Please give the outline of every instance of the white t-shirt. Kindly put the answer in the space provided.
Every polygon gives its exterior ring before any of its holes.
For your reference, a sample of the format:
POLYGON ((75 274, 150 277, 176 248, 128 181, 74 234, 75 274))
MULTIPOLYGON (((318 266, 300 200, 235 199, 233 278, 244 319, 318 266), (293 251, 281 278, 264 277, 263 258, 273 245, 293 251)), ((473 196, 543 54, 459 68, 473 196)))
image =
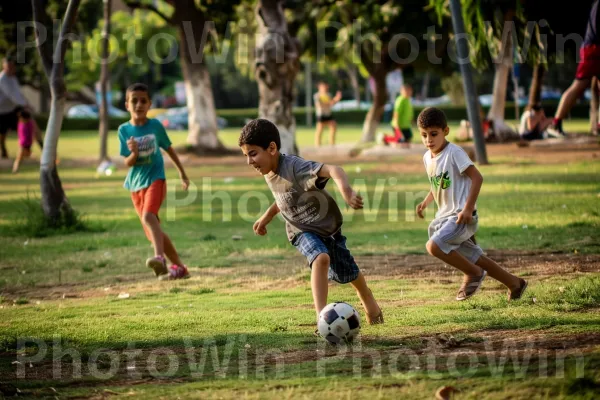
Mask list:
POLYGON ((529 130, 527 127, 527 123, 528 119, 530 116, 531 112, 528 110, 522 114, 519 127, 519 134, 524 134, 529 132, 529 130))
POLYGON ((7 75, 2 71, 0 74, 0 114, 4 114, 12 112, 17 106, 23 106, 27 105, 27 101, 21 91, 19 83, 16 77, 7 75))
POLYGON ((464 171, 473 163, 465 151, 459 146, 449 142, 440 154, 432 158, 432 153, 428 150, 423 157, 423 160, 431 186, 431 190, 438 208, 436 219, 458 214, 463 209, 468 197, 471 186, 471 180, 468 176, 464 175, 464 171))

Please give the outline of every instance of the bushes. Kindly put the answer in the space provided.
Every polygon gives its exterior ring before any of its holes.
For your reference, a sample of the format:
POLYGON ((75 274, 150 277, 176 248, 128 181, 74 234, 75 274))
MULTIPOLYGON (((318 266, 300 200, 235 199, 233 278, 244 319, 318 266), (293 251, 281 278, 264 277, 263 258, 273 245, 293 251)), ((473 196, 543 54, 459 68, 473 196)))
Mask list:
MULTIPOLYGON (((228 126, 243 126, 247 120, 257 118, 258 114, 258 109, 253 108, 249 109, 224 109, 218 111, 218 116, 225 118, 228 122, 228 126)), ((92 118, 64 118, 62 130, 66 131, 85 130, 98 130, 99 120, 92 118)), ((367 113, 367 110, 346 110, 334 112, 334 116, 339 124, 362 124, 367 113)), ((449 121, 457 121, 467 118, 466 106, 445 105, 440 107, 444 110, 449 121)), ((589 104, 577 104, 571 109, 570 118, 589 118, 589 104)), ((294 108, 294 113, 297 123, 301 124, 305 121, 305 107, 294 108)), ((129 118, 110 118, 109 130, 116 130, 120 124, 126 122, 129 118)), ((514 102, 507 102, 505 117, 508 119, 515 119, 514 102)), ((549 102, 544 104, 546 115, 553 115, 557 107, 557 102, 549 102)), ((47 122, 47 115, 36 115, 36 121, 41 128, 45 127, 47 122)), ((414 107, 415 117, 424 107, 414 107)), ((484 106, 483 108, 486 114, 489 108, 484 106)), ((520 112, 523 113, 523 107, 520 107, 520 112)))

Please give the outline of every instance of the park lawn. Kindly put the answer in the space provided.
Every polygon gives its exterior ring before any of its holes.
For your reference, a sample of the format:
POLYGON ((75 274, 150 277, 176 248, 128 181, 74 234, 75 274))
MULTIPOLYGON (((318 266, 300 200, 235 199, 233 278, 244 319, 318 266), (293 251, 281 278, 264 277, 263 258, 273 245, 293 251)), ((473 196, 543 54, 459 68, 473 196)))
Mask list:
MULTIPOLYGON (((61 135, 58 148, 59 158, 63 160, 74 159, 93 159, 98 157, 99 148, 98 141, 98 133, 94 131, 63 131, 61 135)), ((362 126, 357 125, 339 125, 335 141, 339 144, 351 144, 360 142, 362 126)), ((300 149, 314 146, 314 128, 308 128, 299 124, 296 133, 297 144, 300 149)), ((238 127, 229 127, 220 131, 219 135, 224 145, 236 150, 241 126, 238 127)), ((589 132, 589 121, 579 119, 564 121, 564 125, 566 132, 589 132)), ((110 131, 108 142, 108 153, 110 157, 119 158, 119 143, 116 131, 110 131)), ((172 143, 176 146, 184 144, 187 136, 187 131, 168 131, 172 143)), ((14 156, 18 145, 16 135, 10 135, 7 140, 7 144, 10 154, 14 156)), ((450 130, 449 140, 452 140, 460 124, 452 120, 449 124, 450 130)), ((391 127, 387 124, 381 124, 378 130, 391 134, 391 127)), ((323 144, 328 144, 328 130, 324 129, 323 137, 323 144)), ((39 159, 39 147, 33 146, 33 156, 39 159)), ((418 136, 414 131, 413 143, 421 143, 418 136)), ((517 121, 507 121, 514 126, 518 125, 517 121)))
MULTIPOLYGON (((355 346, 332 348, 312 336, 314 316, 308 267, 286 239, 282 221, 274 220, 266 237, 254 237, 251 224, 273 199, 261 177, 248 176, 245 163, 188 167, 188 173, 197 188, 193 202, 173 186, 160 217, 188 265, 193 278, 177 282, 157 282, 142 263, 153 252, 143 234, 126 191, 121 187, 126 171, 120 168, 112 177, 95 178, 95 167, 58 167, 71 204, 86 217, 92 231, 41 238, 21 235, 15 228, 23 222, 24 197, 39 198, 38 172, 28 164, 18 176, 0 170, 0 272, 0 385, 8 383, 31 395, 47 396, 74 397, 106 396, 116 393, 139 398, 313 398, 432 398, 436 388, 446 384, 459 388, 464 399, 594 398, 599 386, 600 273, 585 270, 587 258, 598 263, 600 216, 600 163, 589 161, 575 161, 559 165, 507 163, 505 156, 481 168, 485 180, 478 204, 480 218, 479 243, 494 254, 539 252, 563 258, 561 273, 527 261, 512 270, 532 282, 523 301, 508 303, 503 287, 489 278, 478 295, 465 303, 452 300, 460 278, 438 264, 436 273, 419 274, 420 263, 437 264, 424 254, 430 210, 425 221, 416 219, 412 210, 428 189, 426 178, 400 158, 385 163, 395 166, 382 172, 380 163, 355 162, 346 166, 351 179, 366 199, 364 211, 356 212, 343 208, 348 246, 365 269, 370 285, 385 312, 386 325, 364 327, 355 346), (41 360, 24 363, 26 379, 18 379, 15 348, 24 337, 34 338, 22 350, 27 358, 38 353, 37 347, 48 348, 41 360), (71 358, 82 361, 82 377, 73 374, 71 358), (440 334, 451 336, 458 345, 440 345, 440 334), (131 369, 126 353, 138 349, 131 369), (52 369, 54 355, 63 372, 52 369), (110 362, 113 356, 119 359, 113 371, 110 362), (498 368, 502 355, 509 359, 498 368), (70 356, 59 356, 69 348, 70 356)), ((81 149, 80 157, 92 157, 97 146, 95 133, 67 134, 61 140, 62 149, 81 149)), ((349 301, 365 316, 350 286, 333 284, 328 299, 349 301)), ((233 147, 236 132, 223 134, 233 147)), ((168 168, 168 180, 176 182, 176 171, 168 168)))

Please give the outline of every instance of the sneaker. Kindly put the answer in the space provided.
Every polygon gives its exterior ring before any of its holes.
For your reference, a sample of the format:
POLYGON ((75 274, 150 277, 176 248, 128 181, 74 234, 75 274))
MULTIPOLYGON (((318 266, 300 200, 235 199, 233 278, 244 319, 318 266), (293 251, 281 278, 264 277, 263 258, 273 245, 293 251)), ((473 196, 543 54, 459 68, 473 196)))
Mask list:
POLYGON ((526 289, 528 285, 528 284, 527 280, 521 279, 520 278, 521 284, 519 288, 514 290, 515 291, 508 291, 508 299, 509 301, 513 300, 517 300, 521 298, 526 289))
POLYGON ((556 125, 552 124, 547 128, 546 132, 547 136, 553 138, 562 138, 566 137, 566 135, 562 128, 563 127, 557 127, 556 125))
POLYGON ((487 274, 487 271, 483 270, 483 275, 475 277, 471 277, 466 281, 464 281, 459 290, 456 297, 456 301, 462 301, 467 299, 474 295, 480 288, 483 281, 487 274))
POLYGON ((156 276, 159 276, 167 274, 169 272, 166 265, 166 261, 164 257, 162 256, 156 256, 147 259, 146 264, 147 267, 153 270, 156 276))
POLYGON ((186 279, 190 277, 187 267, 183 266, 172 265, 169 269, 168 274, 163 275, 159 276, 159 280, 169 280, 186 279))

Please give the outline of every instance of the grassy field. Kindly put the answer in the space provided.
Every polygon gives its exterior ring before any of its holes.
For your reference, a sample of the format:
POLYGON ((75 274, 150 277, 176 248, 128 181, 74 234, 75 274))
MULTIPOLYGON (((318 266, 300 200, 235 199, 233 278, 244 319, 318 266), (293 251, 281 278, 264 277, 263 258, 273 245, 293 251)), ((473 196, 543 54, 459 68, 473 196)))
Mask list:
MULTIPOLYGON (((61 135, 58 151, 62 160, 84 158, 88 159, 97 157, 99 148, 97 131, 64 131, 61 135)), ((337 143, 357 143, 361 136, 361 127, 353 125, 342 125, 338 127, 337 143)), ((314 128, 309 128, 299 125, 297 132, 297 143, 300 149, 314 146, 314 128)), ((241 127, 229 127, 219 132, 219 136, 225 145, 232 148, 237 148, 237 143, 241 127)), ((584 120, 569 120, 564 123, 566 132, 589 132, 589 122, 584 120)), ((108 149, 108 155, 119 158, 119 146, 117 132, 109 132, 108 149)), ((185 143, 187 132, 181 131, 170 131, 169 135, 172 141, 176 145, 185 143)), ((8 148, 12 149, 12 156, 18 147, 16 135, 10 135, 7 141, 8 148)), ((458 122, 451 122, 449 139, 452 139, 459 126, 458 122)), ((381 125, 380 130, 391 134, 391 128, 387 125, 381 125)), ((323 132, 323 143, 328 144, 328 129, 323 132)), ((39 156, 39 148, 33 147, 34 156, 39 156)), ((518 121, 507 121, 509 125, 518 126, 518 121)), ((415 131, 413 142, 420 143, 415 131)))
MULTIPOLYGON (((97 179, 94 166, 58 167, 71 204, 82 213, 93 231, 46 237, 23 235, 19 230, 31 214, 24 199, 40 196, 36 166, 27 164, 17 177, 0 169, 0 345, 0 393, 40 397, 99 398, 121 395, 137 398, 204 398, 247 399, 317 398, 356 399, 433 398, 436 389, 447 384, 459 389, 456 399, 596 398, 600 383, 600 164, 591 154, 600 152, 597 145, 565 152, 529 156, 512 148, 490 151, 492 164, 480 168, 486 179, 478 203, 480 218, 479 243, 504 266, 532 283, 523 301, 508 303, 503 286, 488 278, 479 294, 465 303, 452 300, 461 279, 452 269, 426 255, 427 226, 434 213, 430 208, 426 220, 415 219, 413 211, 428 189, 418 156, 390 159, 383 162, 349 160, 344 167, 367 201, 363 212, 343 208, 347 241, 384 311, 386 324, 362 327, 359 341, 352 346, 331 347, 311 335, 315 325, 307 263, 286 240, 282 221, 274 221, 266 238, 252 235, 251 225, 272 199, 262 178, 249 171, 243 161, 191 165, 186 169, 197 189, 187 195, 173 187, 163 207, 162 221, 193 275, 188 281, 158 283, 142 262, 152 254, 126 191, 121 187, 126 171, 120 168, 113 176, 97 179)), ((95 132, 65 132, 60 143, 61 160, 93 157, 98 146, 95 132)), ((347 301, 365 315, 350 286, 330 285, 330 301, 347 301)), ((355 142, 360 135, 360 127, 341 127, 339 142, 355 142)), ((312 131, 298 131, 300 147, 312 144, 312 131)), ((238 129, 222 132, 225 143, 234 147, 238 129)), ((184 142, 184 133, 173 133, 173 143, 184 142)), ((174 168, 168 168, 168 180, 176 182, 174 168)), ((116 142, 111 140, 111 154, 116 154, 116 142)))

